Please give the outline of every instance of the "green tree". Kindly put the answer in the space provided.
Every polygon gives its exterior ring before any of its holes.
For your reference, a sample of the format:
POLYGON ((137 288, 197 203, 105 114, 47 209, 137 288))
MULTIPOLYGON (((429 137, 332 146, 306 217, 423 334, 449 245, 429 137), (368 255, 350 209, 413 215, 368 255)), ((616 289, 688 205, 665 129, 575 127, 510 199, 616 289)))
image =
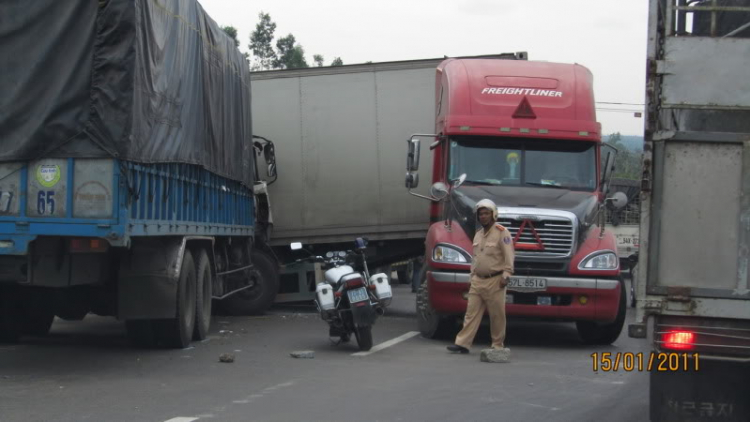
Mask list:
POLYGON ((240 43, 237 37, 237 29, 232 26, 225 26, 221 28, 229 37, 233 39, 235 46, 235 47, 239 47, 240 43))
POLYGON ((622 137, 620 133, 616 132, 608 136, 606 142, 618 149, 618 152, 615 165, 615 171, 612 177, 634 180, 640 180, 642 176, 642 152, 629 150, 622 142, 622 137))
POLYGON ((277 40, 276 44, 277 50, 277 58, 274 63, 274 68, 281 69, 308 68, 309 66, 304 56, 304 49, 298 44, 296 42, 295 37, 291 34, 288 35, 277 40))
POLYGON ((274 68, 274 65, 278 59, 275 51, 272 46, 276 25, 271 19, 270 15, 260 11, 259 20, 255 30, 250 34, 250 43, 248 46, 255 58, 255 60, 252 66, 252 70, 269 70, 274 68))
MULTIPOLYGON (((261 70, 304 68, 310 67, 305 58, 304 48, 299 44, 291 33, 284 37, 280 38, 274 43, 274 34, 276 27, 269 14, 261 12, 255 29, 251 34, 249 48, 255 58, 250 70, 256 71, 261 70)), ((324 59, 322 55, 315 54, 312 59, 319 68, 323 66, 324 59)), ((338 57, 333 60, 331 66, 342 66, 344 61, 338 57)))

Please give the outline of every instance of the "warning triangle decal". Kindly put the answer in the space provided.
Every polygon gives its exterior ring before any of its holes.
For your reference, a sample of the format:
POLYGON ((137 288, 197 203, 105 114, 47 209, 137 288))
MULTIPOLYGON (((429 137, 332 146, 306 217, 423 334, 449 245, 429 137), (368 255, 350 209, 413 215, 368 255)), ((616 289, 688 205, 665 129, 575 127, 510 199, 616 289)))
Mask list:
POLYGON ((528 118, 535 119, 536 116, 526 96, 525 95, 515 111, 512 117, 515 118, 528 118))

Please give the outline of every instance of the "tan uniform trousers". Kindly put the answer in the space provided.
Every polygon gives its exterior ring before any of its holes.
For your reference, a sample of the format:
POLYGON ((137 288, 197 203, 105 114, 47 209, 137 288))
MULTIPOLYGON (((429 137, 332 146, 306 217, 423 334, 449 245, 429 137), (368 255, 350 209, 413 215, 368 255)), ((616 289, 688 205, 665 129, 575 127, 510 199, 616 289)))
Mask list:
POLYGON ((505 312, 506 288, 500 286, 501 275, 486 279, 481 279, 473 275, 468 296, 468 304, 463 327, 456 337, 455 344, 470 349, 486 309, 490 317, 492 348, 503 348, 506 331, 506 317, 505 312))

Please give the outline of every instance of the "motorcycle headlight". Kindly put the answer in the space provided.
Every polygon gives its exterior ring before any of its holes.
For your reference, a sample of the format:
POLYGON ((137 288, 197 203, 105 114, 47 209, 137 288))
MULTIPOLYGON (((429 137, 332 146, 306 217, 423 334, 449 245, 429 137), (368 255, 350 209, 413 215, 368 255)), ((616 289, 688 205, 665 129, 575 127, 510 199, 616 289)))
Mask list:
POLYGON ((577 267, 582 270, 614 270, 618 268, 619 264, 619 260, 616 254, 611 252, 606 252, 590 256, 581 261, 581 262, 577 267))
POLYGON ((439 245, 434 248, 433 253, 433 260, 437 262, 456 263, 467 263, 469 262, 465 256, 457 249, 442 245, 439 245))

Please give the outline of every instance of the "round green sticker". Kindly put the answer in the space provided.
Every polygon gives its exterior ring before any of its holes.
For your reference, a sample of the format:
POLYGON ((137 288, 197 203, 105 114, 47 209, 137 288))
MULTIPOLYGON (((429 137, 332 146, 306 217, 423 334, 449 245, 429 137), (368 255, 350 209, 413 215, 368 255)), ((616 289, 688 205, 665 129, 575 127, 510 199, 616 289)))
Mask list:
POLYGON ((47 164, 38 166, 36 174, 37 181, 43 186, 49 188, 55 186, 59 181, 61 177, 61 171, 59 165, 45 165, 47 164))

